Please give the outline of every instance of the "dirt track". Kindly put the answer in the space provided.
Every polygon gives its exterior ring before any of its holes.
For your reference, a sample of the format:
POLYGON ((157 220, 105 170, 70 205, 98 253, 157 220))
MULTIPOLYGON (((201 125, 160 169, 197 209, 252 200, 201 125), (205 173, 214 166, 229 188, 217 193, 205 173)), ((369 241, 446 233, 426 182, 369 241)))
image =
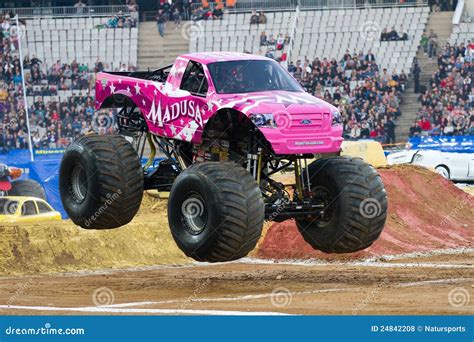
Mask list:
POLYGON ((0 303, 6 303, 16 308, 0 307, 0 314, 233 314, 258 312, 264 313, 317 314, 458 314, 465 315, 474 313, 472 297, 474 293, 474 254, 471 249, 470 253, 429 256, 388 261, 369 261, 362 263, 306 264, 266 264, 255 259, 249 259, 239 263, 119 271, 77 275, 41 276, 0 279, 0 303))
POLYGON ((347 255, 328 255, 315 251, 304 242, 291 221, 272 225, 252 256, 263 259, 246 259, 238 263, 206 265, 194 263, 180 252, 171 237, 166 221, 166 202, 146 198, 138 216, 126 227, 109 231, 90 231, 78 229, 69 221, 54 223, 0 227, 0 314, 249 314, 253 313, 328 314, 474 314, 474 258, 473 240, 474 210, 472 197, 432 172, 416 168, 402 168, 381 169, 389 200, 389 219, 380 239, 364 252, 347 255), (284 259, 313 259, 291 263, 284 259), (273 258, 283 260, 275 264, 273 258))

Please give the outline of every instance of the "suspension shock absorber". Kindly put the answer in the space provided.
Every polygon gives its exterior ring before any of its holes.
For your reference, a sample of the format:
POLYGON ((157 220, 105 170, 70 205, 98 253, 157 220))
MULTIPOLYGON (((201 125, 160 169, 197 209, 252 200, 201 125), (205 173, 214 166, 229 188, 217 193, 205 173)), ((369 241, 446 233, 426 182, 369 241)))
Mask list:
POLYGON ((255 141, 255 129, 252 129, 251 132, 248 151, 247 158, 247 171, 253 175, 254 179, 256 179, 258 183, 260 182, 262 163, 262 148, 258 147, 255 141))
POLYGON ((294 161, 295 175, 295 180, 296 190, 298 194, 298 197, 301 201, 303 198, 303 189, 302 178, 301 173, 300 162, 298 158, 297 157, 294 161))
POLYGON ((260 182, 262 171, 262 148, 259 147, 258 149, 257 164, 257 175, 256 179, 258 184, 260 184, 260 182))
POLYGON ((304 158, 304 170, 306 170, 305 175, 306 173, 307 188, 306 188, 310 193, 311 189, 311 185, 309 173, 308 167, 307 158, 304 158))

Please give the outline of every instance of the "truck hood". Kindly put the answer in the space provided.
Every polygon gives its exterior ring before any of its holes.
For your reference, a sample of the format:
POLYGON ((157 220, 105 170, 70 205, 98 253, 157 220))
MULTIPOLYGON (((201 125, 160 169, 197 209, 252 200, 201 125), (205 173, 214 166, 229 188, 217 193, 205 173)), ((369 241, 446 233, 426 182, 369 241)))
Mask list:
POLYGON ((324 101, 304 92, 274 91, 230 95, 216 94, 217 108, 232 108, 248 116, 252 114, 272 114, 277 127, 258 127, 271 145, 276 154, 317 153, 330 153, 339 151, 342 140, 342 125, 332 125, 332 116, 337 108, 324 101))
POLYGON ((337 108, 328 103, 309 94, 304 92, 273 91, 271 92, 260 92, 237 94, 216 94, 216 98, 221 108, 225 107, 235 109, 247 115, 252 113, 263 114, 273 113, 300 114, 331 113, 337 110, 337 108))

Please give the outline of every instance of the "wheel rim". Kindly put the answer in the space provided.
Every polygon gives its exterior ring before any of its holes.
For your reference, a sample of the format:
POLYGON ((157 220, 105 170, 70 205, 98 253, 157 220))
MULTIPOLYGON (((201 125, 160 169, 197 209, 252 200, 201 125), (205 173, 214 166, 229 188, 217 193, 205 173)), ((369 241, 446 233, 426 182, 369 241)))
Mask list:
POLYGON ((447 179, 449 179, 449 174, 447 170, 443 167, 438 167, 436 170, 441 176, 447 179))
POLYGON ((335 201, 329 189, 323 186, 318 186, 312 189, 314 193, 313 200, 316 202, 324 205, 324 210, 322 216, 316 220, 317 225, 321 227, 325 227, 325 226, 329 225, 332 220, 335 213, 335 201))
POLYGON ((182 204, 181 207, 181 212, 185 226, 187 232, 193 235, 198 235, 203 232, 207 225, 208 221, 208 212, 207 207, 203 198, 200 194, 196 193, 190 193, 182 204))
POLYGON ((78 203, 82 203, 85 199, 87 195, 88 181, 86 172, 84 168, 80 164, 76 164, 71 174, 71 192, 75 201, 78 203))

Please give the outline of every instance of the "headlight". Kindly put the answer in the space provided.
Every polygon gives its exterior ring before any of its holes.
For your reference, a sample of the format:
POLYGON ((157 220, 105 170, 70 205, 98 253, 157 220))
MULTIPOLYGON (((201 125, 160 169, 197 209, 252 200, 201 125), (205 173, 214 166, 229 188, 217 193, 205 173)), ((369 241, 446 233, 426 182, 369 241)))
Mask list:
POLYGON ((340 112, 338 111, 334 111, 330 114, 332 114, 332 125, 337 125, 342 124, 342 116, 340 112))
POLYGON ((265 127, 276 128, 277 126, 274 119, 272 114, 251 114, 249 117, 252 122, 258 127, 265 127))

